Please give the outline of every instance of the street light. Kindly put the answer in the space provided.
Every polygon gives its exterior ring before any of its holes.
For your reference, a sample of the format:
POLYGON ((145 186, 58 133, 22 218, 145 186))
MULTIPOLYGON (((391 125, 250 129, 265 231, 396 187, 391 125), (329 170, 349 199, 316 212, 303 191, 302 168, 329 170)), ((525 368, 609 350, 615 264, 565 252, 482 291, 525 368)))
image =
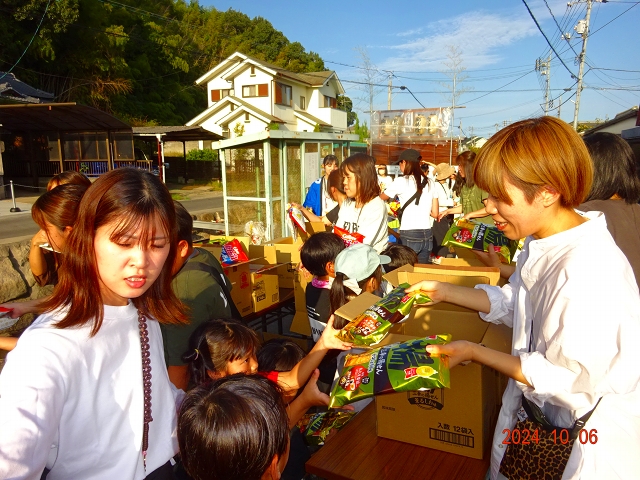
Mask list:
POLYGON ((426 108, 415 96, 408 87, 404 86, 400 86, 399 88, 404 91, 405 90, 407 90, 413 97, 422 107, 422 108, 426 108))

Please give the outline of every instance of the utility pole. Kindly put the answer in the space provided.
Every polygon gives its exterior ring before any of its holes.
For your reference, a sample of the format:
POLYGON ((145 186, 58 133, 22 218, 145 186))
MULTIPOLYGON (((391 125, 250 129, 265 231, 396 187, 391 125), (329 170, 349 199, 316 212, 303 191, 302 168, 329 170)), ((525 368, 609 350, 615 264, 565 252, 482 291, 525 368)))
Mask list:
POLYGON ((452 83, 453 87, 452 90, 452 105, 451 114, 450 129, 451 127, 450 136, 450 152, 449 165, 452 165, 453 134, 454 126, 455 111, 456 93, 456 87, 457 73, 454 73, 452 78, 453 82, 452 83))
POLYGON ((583 75, 586 52, 587 42, 589 34, 589 26, 592 4, 592 0, 586 0, 587 6, 585 20, 580 20, 574 28, 576 32, 582 36, 582 49, 578 58, 579 62, 579 69, 577 85, 573 125, 574 130, 577 130, 578 118, 581 92, 583 88, 583 75))
POLYGON ((561 111, 562 99, 562 95, 560 95, 559 100, 557 112, 557 118, 560 118, 561 116, 561 111))
POLYGON ((393 72, 389 72, 388 81, 388 102, 387 109, 391 111, 392 97, 392 82, 393 72))
POLYGON ((546 117, 550 109, 549 101, 550 89, 550 74, 551 58, 550 56, 545 60, 538 58, 536 61, 535 70, 540 72, 540 75, 546 77, 545 99, 544 108, 544 113, 546 117))

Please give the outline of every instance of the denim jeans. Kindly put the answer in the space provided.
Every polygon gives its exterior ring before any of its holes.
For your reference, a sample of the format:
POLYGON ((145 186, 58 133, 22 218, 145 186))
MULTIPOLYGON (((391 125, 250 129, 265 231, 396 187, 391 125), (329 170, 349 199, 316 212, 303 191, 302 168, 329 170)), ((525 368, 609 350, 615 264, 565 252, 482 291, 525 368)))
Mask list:
POLYGON ((406 245, 415 251, 418 256, 418 262, 422 264, 430 263, 430 257, 433 241, 432 233, 431 229, 425 229, 421 230, 401 230, 400 232, 402 245, 406 245))

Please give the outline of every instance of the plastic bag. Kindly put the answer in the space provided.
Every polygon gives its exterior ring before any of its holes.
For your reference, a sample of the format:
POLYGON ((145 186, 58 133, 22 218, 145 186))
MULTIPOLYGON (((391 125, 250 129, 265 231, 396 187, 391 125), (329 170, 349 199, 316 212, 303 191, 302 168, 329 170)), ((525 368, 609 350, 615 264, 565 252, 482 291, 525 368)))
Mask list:
POLYGON ((350 342, 357 346, 368 345, 375 345, 385 338, 392 326, 406 318, 414 304, 422 304, 431 302, 430 298, 422 292, 418 291, 405 294, 405 289, 409 287, 409 283, 404 283, 393 289, 390 293, 370 307, 340 330, 336 336, 346 342, 350 342))
POLYGON ((221 256, 220 260, 222 264, 227 265, 248 261, 249 259, 244 250, 243 246, 237 239, 233 239, 222 246, 221 256))
POLYGON ((265 227, 263 222, 257 221, 250 221, 245 224, 244 232, 250 237, 251 244, 255 245, 259 245, 269 240, 265 227))
POLYGON ((475 223, 464 220, 460 220, 450 228, 443 239, 442 246, 454 246, 482 251, 488 251, 488 245, 493 243, 495 252, 496 252, 502 263, 509 264, 517 247, 517 243, 509 239, 498 229, 489 225, 481 223, 475 223))
POLYGON ((352 419, 356 412, 348 412, 334 410, 325 412, 305 414, 297 424, 308 445, 316 446, 323 445, 328 435, 333 431, 341 428, 352 419))
POLYGON ((432 344, 448 344, 452 335, 444 334, 398 343, 371 350, 365 353, 345 356, 345 364, 338 381, 332 390, 329 407, 338 407, 376 395, 399 392, 423 390, 435 388, 450 388, 449 358, 444 355, 432 355, 426 351, 426 346, 432 344))

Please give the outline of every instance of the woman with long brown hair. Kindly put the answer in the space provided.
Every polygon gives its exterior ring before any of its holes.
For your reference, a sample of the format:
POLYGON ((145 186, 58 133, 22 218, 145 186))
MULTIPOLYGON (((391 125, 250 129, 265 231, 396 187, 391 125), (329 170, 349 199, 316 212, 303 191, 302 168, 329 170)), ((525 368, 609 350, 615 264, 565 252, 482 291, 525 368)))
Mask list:
POLYGON ((385 202, 379 197, 380 191, 375 168, 375 161, 373 157, 362 153, 357 153, 346 159, 342 164, 340 168, 342 172, 344 189, 347 198, 342 204, 335 225, 351 233, 358 233, 364 236, 363 243, 370 245, 379 253, 385 248, 388 242, 387 225, 387 210, 385 202))
POLYGON ((44 312, 23 334, 17 347, 9 354, 0 379, 0 478, 38 478, 46 467, 49 480, 67 478, 172 478, 170 459, 177 453, 176 430, 176 398, 165 368, 159 323, 182 323, 186 321, 181 304, 171 289, 171 270, 176 251, 177 230, 173 200, 165 186, 155 176, 140 170, 123 168, 111 171, 97 179, 81 200, 77 221, 68 238, 66 258, 59 271, 59 282, 52 296, 43 304, 44 312))

